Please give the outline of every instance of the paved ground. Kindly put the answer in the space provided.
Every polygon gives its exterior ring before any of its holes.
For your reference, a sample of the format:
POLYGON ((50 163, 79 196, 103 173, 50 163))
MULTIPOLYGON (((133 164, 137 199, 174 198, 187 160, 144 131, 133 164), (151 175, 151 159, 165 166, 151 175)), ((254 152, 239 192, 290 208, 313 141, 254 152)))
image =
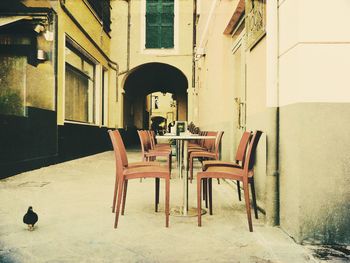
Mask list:
MULTIPOLYGON (((203 215, 202 228, 197 227, 197 217, 187 218, 170 216, 170 228, 164 228, 165 220, 163 206, 163 187, 161 191, 161 212, 154 213, 154 181, 149 179, 144 181, 134 180, 129 183, 126 214, 120 218, 118 230, 113 228, 114 214, 111 213, 111 202, 114 180, 114 157, 111 151, 29 172, 0 181, 0 262, 38 263, 43 262, 259 262, 263 263, 288 262, 320 262, 314 256, 312 249, 295 244, 280 228, 265 227, 263 215, 259 220, 254 220, 254 233, 249 233, 247 225, 244 203, 237 200, 237 194, 232 186, 224 182, 214 185, 214 216, 203 215), (22 218, 30 204, 39 215, 39 221, 35 230, 30 232, 22 222, 22 218)), ((181 181, 175 178, 171 180, 171 207, 181 203, 181 181)), ((195 206, 195 182, 190 187, 191 206, 195 206)), ((129 152, 129 161, 138 161, 140 157, 139 152, 129 152)))

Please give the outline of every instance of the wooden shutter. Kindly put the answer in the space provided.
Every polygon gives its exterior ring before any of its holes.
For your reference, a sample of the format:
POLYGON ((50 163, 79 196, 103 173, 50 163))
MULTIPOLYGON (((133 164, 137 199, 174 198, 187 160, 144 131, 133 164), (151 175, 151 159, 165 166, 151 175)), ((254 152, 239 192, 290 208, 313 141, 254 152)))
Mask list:
POLYGON ((174 0, 147 0, 146 3, 146 48, 170 48, 174 47, 174 0))
POLYGON ((174 1, 172 0, 163 0, 162 10, 161 19, 161 47, 166 48, 173 48, 174 46, 174 1))

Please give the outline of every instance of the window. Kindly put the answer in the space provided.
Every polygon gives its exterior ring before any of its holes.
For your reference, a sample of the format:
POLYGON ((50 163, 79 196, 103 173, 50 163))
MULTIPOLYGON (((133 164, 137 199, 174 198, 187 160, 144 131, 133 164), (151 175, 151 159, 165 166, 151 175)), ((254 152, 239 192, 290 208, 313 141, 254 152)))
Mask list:
POLYGON ((96 14, 102 21, 104 30, 107 32, 110 32, 111 30, 110 26, 111 24, 111 15, 110 8, 111 10, 110 4, 110 0, 86 0, 92 8, 96 14))
POLYGON ((10 55, 0 54, 0 59, 1 63, 0 70, 0 114, 21 116, 25 116, 25 97, 26 77, 27 57, 25 56, 10 55))
POLYGON ((65 83, 65 119, 67 120, 91 123, 95 123, 95 64, 67 42, 66 49, 66 60, 65 83))
MULTIPOLYGON (((28 111, 28 107, 40 109, 55 110, 55 81, 53 56, 46 56, 45 60, 37 60, 37 51, 41 49, 47 54, 54 54, 54 42, 46 41, 43 36, 33 36, 30 32, 33 28, 33 24, 21 21, 24 23, 13 24, 12 27, 1 27, 0 34, 0 114, 4 115, 27 116, 28 111)), ((0 23, 2 22, 0 17, 0 23)))
POLYGON ((174 0, 146 0, 146 48, 174 48, 174 0))

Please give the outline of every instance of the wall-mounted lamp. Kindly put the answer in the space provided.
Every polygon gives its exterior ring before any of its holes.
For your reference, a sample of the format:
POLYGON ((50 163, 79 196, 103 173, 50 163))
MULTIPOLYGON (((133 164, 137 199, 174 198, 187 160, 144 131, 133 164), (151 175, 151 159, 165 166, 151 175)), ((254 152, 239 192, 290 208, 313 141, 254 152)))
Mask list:
POLYGON ((53 41, 54 37, 54 33, 48 30, 43 34, 47 42, 48 41, 53 41))
POLYGON ((33 30, 37 33, 39 34, 40 33, 44 31, 45 29, 45 27, 41 24, 37 24, 34 28, 33 30))
POLYGON ((37 59, 42 61, 46 60, 46 54, 44 50, 39 50, 41 49, 37 50, 37 59))

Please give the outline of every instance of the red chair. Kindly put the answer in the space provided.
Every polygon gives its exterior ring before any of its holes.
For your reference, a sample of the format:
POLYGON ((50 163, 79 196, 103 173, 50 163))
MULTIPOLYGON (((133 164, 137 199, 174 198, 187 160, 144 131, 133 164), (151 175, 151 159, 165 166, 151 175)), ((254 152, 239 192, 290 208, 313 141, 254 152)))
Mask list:
POLYGON ((222 137, 224 132, 222 131, 220 132, 208 132, 207 135, 210 136, 216 136, 216 140, 207 140, 204 143, 206 150, 199 150, 197 149, 193 150, 189 150, 188 157, 189 155, 188 161, 189 163, 188 168, 190 172, 190 179, 192 183, 193 177, 193 166, 194 158, 204 159, 208 160, 209 159, 219 160, 219 149, 221 142, 222 137))
MULTIPOLYGON (((245 160, 246 152, 247 148, 253 134, 249 131, 245 131, 242 136, 238 147, 237 150, 235 158, 235 162, 227 162, 219 160, 212 160, 204 161, 202 164, 202 170, 205 171, 210 167, 213 166, 218 166, 235 167, 242 168, 244 164, 245 160)), ((209 209, 211 215, 212 213, 212 208, 211 187, 211 180, 209 180, 209 209)), ((237 189, 239 201, 241 201, 241 196, 240 181, 237 181, 237 189)), ((206 193, 207 195, 207 190, 205 186, 207 185, 207 182, 204 182, 204 187, 203 192, 204 198, 207 203, 206 193)), ((257 211, 256 213, 256 219, 257 217, 257 211)))
POLYGON ((198 217, 198 226, 201 226, 201 202, 202 180, 208 178, 218 178, 235 180, 243 182, 243 186, 245 201, 249 229, 251 233, 253 230, 251 214, 250 200, 249 195, 249 184, 254 185, 254 164, 255 152, 257 145, 262 133, 261 131, 255 131, 249 145, 247 156, 245 160, 244 164, 242 168, 238 167, 216 166, 211 166, 205 171, 197 173, 197 195, 198 217))
POLYGON ((156 149, 152 148, 152 145, 150 137, 148 131, 143 131, 139 130, 138 133, 140 139, 142 154, 142 160, 145 161, 152 161, 156 160, 157 157, 164 157, 167 159, 167 163, 169 170, 171 174, 172 157, 171 153, 171 149, 156 149))
MULTIPOLYGON (((156 178, 156 181, 161 178, 165 179, 165 204, 166 226, 167 228, 169 225, 169 213, 170 179, 170 171, 165 167, 148 165, 150 166, 145 166, 129 168, 123 165, 122 154, 122 147, 118 145, 124 145, 116 142, 115 138, 112 131, 109 131, 110 136, 113 144, 116 160, 116 166, 117 184, 116 191, 118 196, 117 201, 116 215, 115 219, 114 228, 117 228, 119 218, 120 208, 122 204, 121 215, 124 215, 126 198, 127 192, 128 180, 132 179, 147 178, 156 178)), ((158 212, 159 192, 159 188, 156 192, 156 198, 155 211, 158 212)))
POLYGON ((170 147, 169 143, 157 143, 155 136, 155 132, 152 130, 147 131, 149 132, 149 137, 150 135, 152 149, 163 150, 171 150, 171 145, 170 147))
MULTIPOLYGON (((108 130, 109 134, 113 147, 115 155, 116 157, 117 151, 116 153, 117 149, 119 149, 119 153, 121 157, 122 163, 123 168, 134 168, 148 166, 160 166, 160 162, 146 162, 146 161, 130 163, 128 162, 126 150, 120 134, 118 130, 113 130, 115 131, 108 130)), ((115 187, 113 197, 112 211, 114 214, 115 210, 116 200, 118 185, 118 177, 116 173, 115 182, 115 187)), ((117 172, 117 166, 116 168, 116 172, 117 172)))

